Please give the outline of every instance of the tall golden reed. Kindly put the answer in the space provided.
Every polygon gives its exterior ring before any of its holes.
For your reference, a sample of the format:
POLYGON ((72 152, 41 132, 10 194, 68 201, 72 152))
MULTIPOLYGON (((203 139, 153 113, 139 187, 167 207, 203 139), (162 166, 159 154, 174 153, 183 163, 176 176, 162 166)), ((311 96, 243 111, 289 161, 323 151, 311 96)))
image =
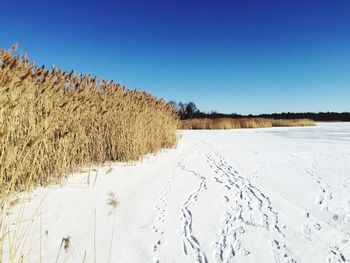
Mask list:
POLYGON ((305 126, 315 126, 315 121, 308 119, 279 119, 257 118, 240 118, 236 119, 232 118, 223 118, 211 119, 205 118, 203 119, 197 119, 181 120, 179 123, 179 129, 229 129, 252 128, 282 127, 305 126))
POLYGON ((177 117, 172 106, 144 92, 127 89, 123 86, 86 75, 79 75, 54 68, 48 70, 43 67, 37 67, 24 56, 14 56, 15 46, 8 51, 0 49, 0 181, 1 197, 14 190, 23 190, 36 185, 45 185, 51 182, 57 182, 68 173, 76 170, 85 165, 110 161, 126 161, 137 160, 147 153, 155 152, 162 148, 175 146, 176 140, 177 117))

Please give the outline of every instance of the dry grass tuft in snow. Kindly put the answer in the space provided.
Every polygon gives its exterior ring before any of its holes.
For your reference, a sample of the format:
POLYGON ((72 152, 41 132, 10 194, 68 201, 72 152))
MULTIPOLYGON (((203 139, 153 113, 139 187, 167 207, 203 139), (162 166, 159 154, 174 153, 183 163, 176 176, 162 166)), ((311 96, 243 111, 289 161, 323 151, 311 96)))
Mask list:
POLYGON ((58 262, 62 248, 63 246, 65 253, 73 255, 73 253, 71 249, 71 237, 69 236, 62 238, 61 244, 56 258, 55 263, 58 262))
POLYGON ((116 196, 113 192, 110 191, 108 194, 108 198, 107 203, 112 209, 113 210, 115 210, 119 203, 119 202, 116 196))

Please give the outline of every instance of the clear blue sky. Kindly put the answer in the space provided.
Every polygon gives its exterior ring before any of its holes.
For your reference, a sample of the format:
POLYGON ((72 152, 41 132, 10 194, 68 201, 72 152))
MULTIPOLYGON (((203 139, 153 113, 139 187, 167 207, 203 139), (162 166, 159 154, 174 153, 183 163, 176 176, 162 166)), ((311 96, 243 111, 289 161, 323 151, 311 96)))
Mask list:
POLYGON ((5 0, 1 2, 0 21, 0 48, 9 48, 12 43, 19 42, 19 51, 27 51, 30 59, 47 66, 54 64, 67 70, 73 69, 79 73, 91 73, 100 77, 122 83, 131 88, 141 89, 168 100, 194 101, 200 109, 207 111, 214 110, 229 113, 263 113, 289 111, 350 111, 350 0, 284 1, 223 0, 217 1, 131 1, 106 0, 84 1, 15 1, 5 0))

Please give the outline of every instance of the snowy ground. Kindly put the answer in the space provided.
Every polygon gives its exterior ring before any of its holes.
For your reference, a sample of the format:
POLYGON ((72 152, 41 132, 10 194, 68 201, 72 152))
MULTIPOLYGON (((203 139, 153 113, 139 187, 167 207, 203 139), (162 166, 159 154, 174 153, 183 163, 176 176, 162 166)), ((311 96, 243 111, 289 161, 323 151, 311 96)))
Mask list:
POLYGON ((342 123, 325 124, 320 122, 317 127, 211 131, 182 131, 177 149, 167 151, 147 158, 142 162, 135 165, 111 164, 92 172, 73 176, 64 187, 54 186, 44 189, 37 189, 30 200, 25 202, 24 213, 20 221, 15 217, 19 204, 13 212, 14 222, 30 222, 26 243, 22 253, 30 252, 24 256, 28 262, 55 262, 57 257, 59 262, 95 262, 259 262, 350 262, 350 124, 342 123), (120 202, 116 209, 108 204, 109 192, 115 193, 120 202), (60 250, 62 239, 69 237, 69 248, 60 250))

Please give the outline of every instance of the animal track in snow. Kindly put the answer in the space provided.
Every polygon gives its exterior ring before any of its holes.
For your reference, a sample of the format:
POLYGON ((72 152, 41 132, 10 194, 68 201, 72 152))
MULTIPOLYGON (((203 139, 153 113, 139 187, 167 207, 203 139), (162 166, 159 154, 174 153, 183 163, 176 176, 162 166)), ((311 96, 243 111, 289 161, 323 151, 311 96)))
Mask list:
MULTIPOLYGON (((333 198, 333 194, 330 185, 325 182, 320 176, 316 174, 315 170, 319 164, 315 157, 312 164, 312 170, 305 170, 306 173, 309 174, 318 185, 319 189, 319 195, 316 199, 316 203, 319 207, 322 212, 329 212, 329 203, 333 198)), ((327 252, 328 256, 328 262, 331 263, 340 262, 344 263, 346 262, 350 262, 349 259, 346 258, 338 245, 333 245, 329 247, 327 252)), ((347 236, 350 234, 346 233, 341 239, 332 241, 333 244, 339 244, 348 242, 347 236)), ((312 231, 310 226, 306 223, 305 227, 307 232, 305 236, 311 241, 311 233, 312 231)), ((336 213, 331 216, 331 220, 335 221, 339 221, 339 217, 336 213)), ((314 229, 319 230, 321 229, 321 225, 317 223, 312 223, 314 229)))
POLYGON ((321 177, 317 175, 315 175, 313 171, 310 171, 306 170, 306 173, 310 175, 318 185, 319 189, 319 195, 315 200, 316 204, 324 211, 328 211, 329 207, 328 201, 333 199, 333 195, 331 191, 330 186, 326 183, 325 183, 321 177))
POLYGON ((312 236, 313 232, 321 230, 322 227, 320 223, 314 222, 312 221, 310 217, 310 213, 308 212, 304 212, 302 216, 304 217, 303 234, 306 239, 310 241, 312 241, 312 236))
POLYGON ((330 247, 328 251, 328 262, 331 263, 346 263, 350 262, 349 259, 346 258, 338 246, 332 246, 334 247, 330 247))
POLYGON ((172 185, 173 177, 167 181, 163 191, 159 194, 161 195, 159 204, 154 208, 157 210, 156 217, 156 221, 152 228, 152 231, 158 234, 158 238, 154 243, 152 247, 153 257, 153 262, 157 263, 159 260, 157 256, 157 253, 162 243, 161 239, 165 232, 163 228, 164 227, 166 210, 168 198, 168 196, 172 189, 172 185))

